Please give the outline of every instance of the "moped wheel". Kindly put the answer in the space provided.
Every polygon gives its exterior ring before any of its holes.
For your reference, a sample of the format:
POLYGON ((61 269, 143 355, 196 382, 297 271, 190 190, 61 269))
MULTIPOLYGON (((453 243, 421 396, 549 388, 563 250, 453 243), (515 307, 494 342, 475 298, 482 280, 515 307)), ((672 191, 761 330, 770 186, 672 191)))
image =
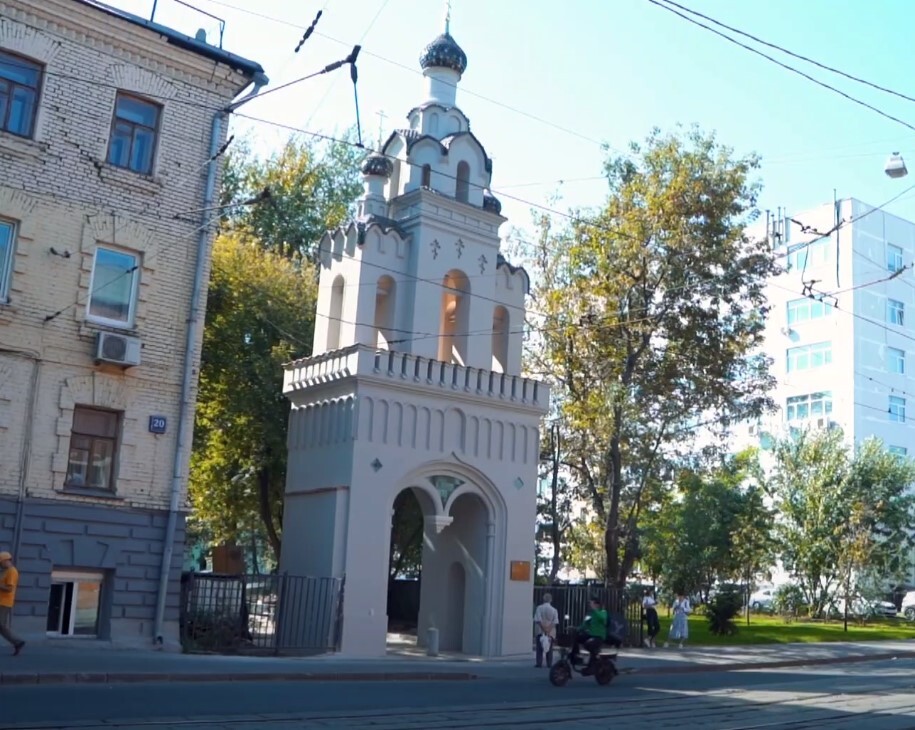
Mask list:
POLYGON ((571 669, 569 665, 566 661, 561 661, 556 663, 550 668, 549 677, 550 681, 554 686, 561 687, 566 685, 571 678, 571 669))
POLYGON ((616 672, 611 664, 601 664, 596 670, 594 675, 596 680, 599 685, 606 685, 610 683, 614 677, 616 672))

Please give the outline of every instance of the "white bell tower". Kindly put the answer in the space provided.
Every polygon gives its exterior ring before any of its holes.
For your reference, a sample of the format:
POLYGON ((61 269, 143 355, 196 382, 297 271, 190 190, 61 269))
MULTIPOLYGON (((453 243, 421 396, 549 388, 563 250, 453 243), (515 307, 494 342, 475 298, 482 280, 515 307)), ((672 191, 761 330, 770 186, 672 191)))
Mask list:
POLYGON ((288 365, 283 390, 292 403, 281 570, 296 575, 344 577, 342 651, 350 655, 377 656, 384 653, 387 628, 386 602, 392 506, 400 491, 412 489, 424 511, 425 525, 418 638, 421 645, 431 627, 439 630, 441 649, 490 656, 529 652, 540 417, 549 409, 548 386, 520 376, 525 295, 530 284, 525 271, 508 263, 500 253, 501 205, 489 190, 493 164, 456 102, 456 89, 467 67, 467 56, 450 34, 450 8, 443 33, 426 46, 419 60, 426 82, 425 100, 407 113, 408 126, 393 132, 362 164, 364 191, 355 221, 326 234, 321 244, 321 273, 312 357, 288 365))

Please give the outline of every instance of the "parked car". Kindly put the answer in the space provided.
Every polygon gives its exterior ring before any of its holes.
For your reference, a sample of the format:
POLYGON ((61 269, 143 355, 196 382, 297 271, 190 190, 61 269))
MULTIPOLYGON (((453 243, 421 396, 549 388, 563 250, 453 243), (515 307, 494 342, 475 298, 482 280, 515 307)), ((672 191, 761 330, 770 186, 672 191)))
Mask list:
MULTIPOLYGON (((860 618, 873 617, 894 618, 898 615, 895 604, 889 601, 871 600, 859 596, 852 598, 849 608, 849 615, 860 618)), ((837 598, 830 607, 830 615, 834 617, 843 617, 845 612, 845 602, 844 598, 837 598)), ((912 615, 915 616, 915 610, 912 615)))
POLYGON ((761 587, 749 597, 749 604, 752 611, 772 611, 774 607, 775 588, 771 587, 761 587))
POLYGON ((910 621, 915 620, 915 591, 910 591, 905 594, 901 604, 901 612, 906 619, 910 621))

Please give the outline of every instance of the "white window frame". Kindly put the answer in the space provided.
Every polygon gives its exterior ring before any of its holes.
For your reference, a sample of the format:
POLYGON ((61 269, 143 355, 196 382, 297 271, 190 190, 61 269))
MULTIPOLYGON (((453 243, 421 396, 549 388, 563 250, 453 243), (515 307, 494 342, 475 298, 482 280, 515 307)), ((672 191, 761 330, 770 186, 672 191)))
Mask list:
POLYGON ((904 302, 889 298, 887 300, 886 318, 888 323, 897 326, 904 326, 905 320, 904 311, 905 313, 905 306, 904 302))
POLYGON ((788 397, 785 402, 785 419, 789 422, 803 422, 818 418, 828 417, 832 412, 833 403, 831 391, 819 391, 817 392, 788 397), (806 407, 807 413, 804 417, 797 416, 798 406, 806 407), (820 404, 822 410, 818 413, 813 414, 814 404, 820 404))
POLYGON ((893 244, 887 243, 886 256, 887 271, 894 273, 901 270, 904 266, 904 261, 903 257, 904 253, 902 248, 893 244))
POLYGON ((113 246, 100 244, 96 246, 93 256, 92 272, 89 284, 89 296, 86 302, 86 319, 92 322, 122 329, 132 329, 135 323, 140 274, 142 267, 142 258, 140 252, 113 246), (98 254, 100 250, 108 251, 119 254, 133 257, 135 261, 135 268, 132 274, 132 283, 130 293, 130 298, 127 321, 125 321, 98 316, 91 313, 92 299, 94 287, 98 254))
POLYGON ((789 247, 787 267, 789 271, 796 270, 812 270, 829 262, 831 256, 830 247, 831 237, 821 237, 807 242, 795 244, 789 247))
POLYGON ((786 373, 820 368, 831 364, 832 360, 831 340, 807 345, 790 348, 786 351, 786 373), (813 358, 818 355, 820 356, 820 363, 816 365, 812 364, 813 358), (805 362, 801 367, 800 362, 805 362))
POLYGON ((889 396, 889 401, 888 412, 890 421, 904 423, 906 422, 906 399, 899 396, 889 396))
POLYGON ((886 354, 886 360, 888 372, 905 375, 906 370, 906 355, 905 351, 898 348, 891 347, 887 347, 886 354))
POLYGON ((13 262, 15 257, 18 234, 18 222, 5 218, 0 218, 0 227, 8 229, 10 238, 9 243, 8 255, 6 261, 0 261, 0 303, 9 303, 9 292, 13 269, 13 262))
POLYGON ((832 305, 824 301, 805 297, 787 301, 787 322, 788 326, 801 323, 806 321, 818 319, 830 316, 833 309, 832 305))
MULTIPOLYGON (((101 616, 102 604, 102 592, 104 588, 105 577, 103 573, 95 571, 52 570, 51 577, 51 585, 57 584, 64 585, 68 583, 75 583, 71 601, 69 621, 66 632, 59 631, 45 631, 48 636, 77 640, 86 639, 96 639, 98 635, 99 620, 101 616), (80 582, 98 582, 100 586, 98 611, 96 624, 96 634, 74 634, 76 615, 76 603, 78 598, 80 582)), ((50 605, 50 590, 49 588, 48 600, 50 605)))

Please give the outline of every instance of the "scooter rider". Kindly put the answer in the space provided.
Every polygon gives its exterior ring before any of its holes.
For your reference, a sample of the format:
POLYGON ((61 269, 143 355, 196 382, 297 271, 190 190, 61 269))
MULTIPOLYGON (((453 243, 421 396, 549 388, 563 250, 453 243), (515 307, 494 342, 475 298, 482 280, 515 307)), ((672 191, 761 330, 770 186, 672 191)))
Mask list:
POLYGON ((577 662, 579 655, 579 646, 583 645, 588 651, 590 659, 594 658, 607 636, 608 615, 602 604, 601 600, 593 595, 590 600, 590 611, 574 637, 571 654, 571 659, 573 663, 577 662))

